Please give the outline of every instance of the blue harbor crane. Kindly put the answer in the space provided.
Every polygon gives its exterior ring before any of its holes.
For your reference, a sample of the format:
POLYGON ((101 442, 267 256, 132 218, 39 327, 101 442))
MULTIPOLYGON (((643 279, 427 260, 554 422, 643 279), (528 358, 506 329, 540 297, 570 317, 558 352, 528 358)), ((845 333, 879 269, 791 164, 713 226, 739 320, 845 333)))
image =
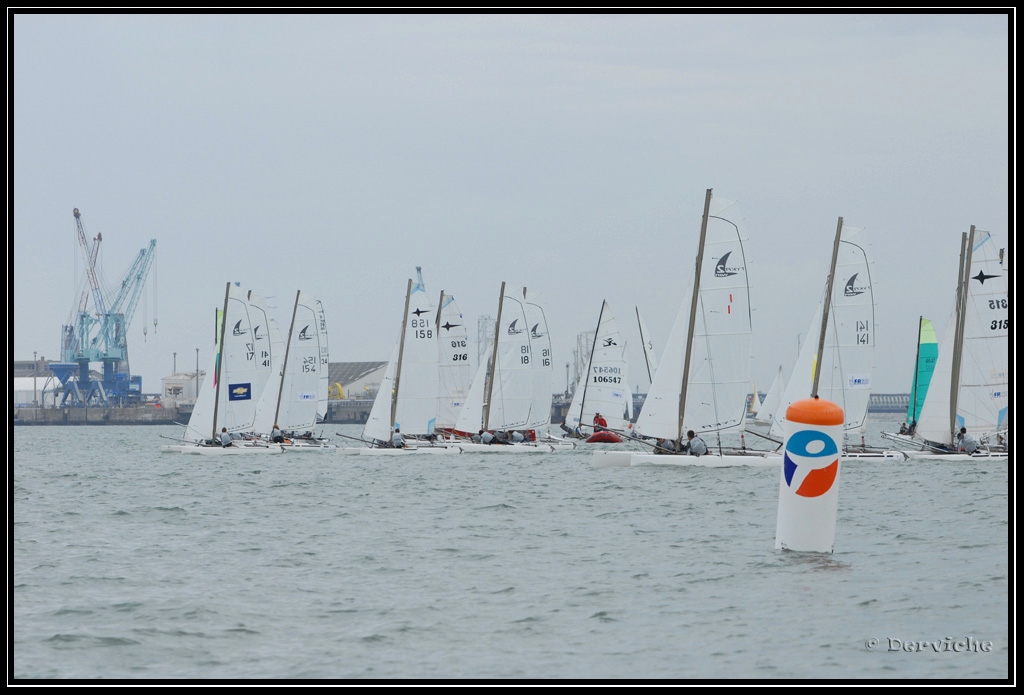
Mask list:
POLYGON ((64 386, 63 405, 70 401, 75 406, 102 405, 127 405, 141 400, 141 377, 130 375, 127 344, 127 333, 154 258, 156 240, 152 239, 147 247, 142 249, 122 278, 117 291, 106 292, 99 282, 96 266, 102 235, 98 234, 90 243, 83 226, 79 210, 75 207, 74 214, 78 243, 85 258, 87 284, 72 315, 73 323, 62 325, 61 352, 62 363, 51 363, 50 367, 64 386), (89 368, 92 363, 102 363, 102 378, 99 382, 92 379, 89 368), (90 295, 94 306, 89 310, 90 295))

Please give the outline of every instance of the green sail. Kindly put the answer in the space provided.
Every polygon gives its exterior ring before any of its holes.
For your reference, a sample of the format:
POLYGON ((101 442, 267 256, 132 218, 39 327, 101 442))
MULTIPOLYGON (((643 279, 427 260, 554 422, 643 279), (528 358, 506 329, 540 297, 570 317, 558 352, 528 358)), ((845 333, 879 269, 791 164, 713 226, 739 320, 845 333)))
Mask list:
POLYGON ((915 423, 919 416, 926 396, 938 356, 938 345, 932 321, 921 318, 919 325, 918 349, 906 420, 908 425, 915 423))

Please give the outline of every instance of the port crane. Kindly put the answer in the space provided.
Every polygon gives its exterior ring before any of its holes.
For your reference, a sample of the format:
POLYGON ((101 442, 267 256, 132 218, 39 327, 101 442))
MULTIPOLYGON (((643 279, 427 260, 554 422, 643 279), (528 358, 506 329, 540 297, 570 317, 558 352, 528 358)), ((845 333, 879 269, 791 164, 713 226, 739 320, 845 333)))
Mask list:
POLYGON ((77 240, 86 262, 85 271, 87 282, 69 323, 62 326, 61 345, 61 363, 51 363, 50 367, 65 387, 61 405, 69 403, 77 406, 100 405, 126 405, 141 398, 141 376, 131 376, 128 359, 127 333, 155 255, 156 240, 152 239, 147 247, 141 249, 114 292, 104 291, 95 268, 103 235, 99 234, 90 241, 86 234, 79 210, 74 208, 77 240), (91 363, 102 363, 102 380, 96 381, 89 376, 91 363), (94 306, 89 310, 90 296, 94 306))

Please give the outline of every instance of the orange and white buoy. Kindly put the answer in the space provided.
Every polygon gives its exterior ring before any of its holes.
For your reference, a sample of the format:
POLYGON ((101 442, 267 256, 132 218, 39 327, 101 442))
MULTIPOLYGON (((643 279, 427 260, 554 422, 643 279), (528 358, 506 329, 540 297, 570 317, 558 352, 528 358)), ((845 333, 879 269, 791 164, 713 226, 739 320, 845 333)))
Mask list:
POLYGON ((781 469, 775 549, 833 553, 838 502, 840 461, 844 419, 844 409, 830 401, 816 397, 794 401, 786 411, 783 464, 781 469))

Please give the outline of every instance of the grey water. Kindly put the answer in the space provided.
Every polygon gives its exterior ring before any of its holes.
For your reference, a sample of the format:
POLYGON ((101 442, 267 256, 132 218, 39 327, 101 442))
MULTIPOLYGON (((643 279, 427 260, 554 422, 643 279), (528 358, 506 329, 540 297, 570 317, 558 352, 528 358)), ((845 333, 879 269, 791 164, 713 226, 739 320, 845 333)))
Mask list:
MULTIPOLYGON (((375 457, 309 453, 253 457, 204 457, 158 452, 179 427, 126 427, 15 427, 10 499, 12 630, 10 678, 16 683, 37 679, 423 680, 870 679, 917 681, 928 679, 1009 679, 1009 462, 860 461, 842 466, 834 553, 796 553, 774 549, 780 471, 768 468, 594 467, 589 448, 554 454, 375 457)), ((890 420, 869 422, 869 444, 893 424, 890 420)), ((358 426, 327 426, 324 434, 359 434, 358 426)))

